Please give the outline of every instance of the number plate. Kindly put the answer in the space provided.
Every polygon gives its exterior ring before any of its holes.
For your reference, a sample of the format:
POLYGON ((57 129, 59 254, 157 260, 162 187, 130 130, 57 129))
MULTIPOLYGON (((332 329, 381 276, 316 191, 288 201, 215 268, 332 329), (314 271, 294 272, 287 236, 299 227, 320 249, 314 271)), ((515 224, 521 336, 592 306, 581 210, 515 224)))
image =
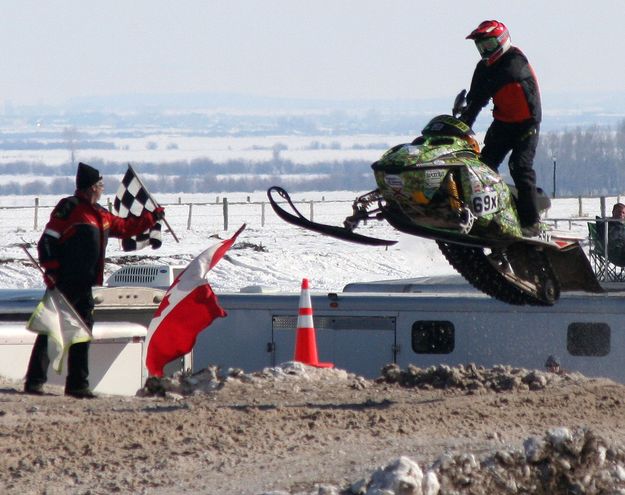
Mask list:
POLYGON ((493 213, 498 211, 501 209, 498 194, 495 192, 481 192, 473 195, 471 201, 473 213, 478 217, 493 213))

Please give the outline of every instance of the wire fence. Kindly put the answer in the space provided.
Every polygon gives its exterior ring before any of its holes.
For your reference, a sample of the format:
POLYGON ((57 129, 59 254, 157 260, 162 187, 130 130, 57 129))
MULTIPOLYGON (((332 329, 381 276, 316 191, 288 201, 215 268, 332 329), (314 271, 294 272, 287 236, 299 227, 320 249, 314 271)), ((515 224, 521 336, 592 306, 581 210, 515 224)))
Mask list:
MULTIPOLYGON (((161 203, 166 209, 166 219, 174 230, 192 229, 198 226, 212 230, 229 230, 230 226, 242 223, 257 227, 269 227, 284 223, 273 211, 268 201, 244 201, 230 202, 226 196, 214 202, 185 202, 161 203)), ((41 230, 48 220, 55 204, 41 204, 40 198, 34 198, 31 205, 5 206, 0 205, 0 223, 2 231, 31 230, 41 230)), ((345 217, 352 213, 351 204, 353 200, 311 200, 309 201, 293 201, 303 215, 312 220, 326 223, 336 221, 337 216, 344 212, 345 217)), ((105 206, 112 212, 112 203, 109 199, 105 206)))
MULTIPOLYGON (((246 201, 231 201, 226 197, 218 198, 213 202, 187 202, 179 198, 176 202, 162 203, 166 210, 166 217, 170 225, 177 231, 188 230, 198 227, 215 231, 222 230, 228 231, 230 227, 243 223, 260 228, 282 225, 283 221, 276 215, 267 201, 252 201, 249 196, 246 201)), ((41 230, 48 220, 55 204, 42 204, 39 197, 23 199, 22 205, 0 205, 0 231, 18 231, 41 230)), ((311 220, 323 223, 337 224, 337 218, 341 219, 352 214, 351 204, 353 200, 335 199, 328 200, 324 198, 317 200, 293 201, 302 214, 311 220)), ((578 213, 567 218, 549 217, 542 219, 557 228, 571 230, 578 226, 587 223, 589 211, 599 216, 606 217, 606 197, 582 198, 565 198, 578 200, 578 213)), ((112 201, 109 197, 104 204, 112 211, 112 201)))
MULTIPOLYGON (((251 227, 262 229, 268 228, 275 233, 285 226, 285 222, 277 216, 267 201, 253 201, 248 197, 247 201, 229 201, 228 197, 216 198, 216 202, 184 202, 179 198, 177 202, 161 203, 166 209, 166 218, 173 231, 180 232, 185 230, 225 231, 244 223, 251 227)), ((592 248, 589 233, 589 224, 596 223, 597 217, 606 218, 614 200, 620 201, 620 197, 605 197, 583 198, 563 198, 577 203, 577 211, 573 211, 571 203, 566 210, 567 217, 547 216, 541 220, 551 225, 560 232, 567 231, 571 239, 580 241, 593 260, 592 248)), ((32 237, 35 232, 40 232, 48 221, 56 203, 42 204, 39 198, 20 198, 21 205, 0 205, 0 236, 11 240, 15 233, 24 232, 26 237, 32 237)), ((310 220, 333 225, 340 225, 344 218, 352 214, 351 199, 293 201, 302 214, 310 220)), ((593 268, 598 274, 603 273, 601 280, 609 280, 608 273, 609 264, 606 249, 600 262, 593 261, 593 268)), ((102 204, 112 211, 112 202, 109 198, 102 204)), ((603 245, 607 246, 606 238, 603 245)))

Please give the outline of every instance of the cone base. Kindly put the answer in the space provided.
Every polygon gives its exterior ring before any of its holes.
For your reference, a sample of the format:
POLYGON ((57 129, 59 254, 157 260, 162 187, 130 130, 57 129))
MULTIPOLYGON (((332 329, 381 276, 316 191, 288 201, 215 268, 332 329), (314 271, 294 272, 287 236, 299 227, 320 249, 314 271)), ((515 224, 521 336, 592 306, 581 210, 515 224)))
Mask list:
POLYGON ((312 366, 314 366, 318 368, 334 368, 334 363, 326 362, 319 362, 315 364, 312 364, 312 366))
POLYGON ((328 362, 313 362, 302 360, 295 358, 294 361, 297 362, 301 363, 308 366, 319 368, 334 368, 334 363, 328 362))

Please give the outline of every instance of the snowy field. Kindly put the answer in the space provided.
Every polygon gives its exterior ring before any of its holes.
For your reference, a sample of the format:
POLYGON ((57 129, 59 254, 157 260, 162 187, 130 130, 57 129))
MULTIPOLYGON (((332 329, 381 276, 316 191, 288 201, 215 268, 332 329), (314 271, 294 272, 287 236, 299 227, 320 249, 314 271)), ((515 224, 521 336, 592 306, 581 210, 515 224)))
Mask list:
MULTIPOLYGON (((387 149, 398 143, 412 141, 415 136, 405 135, 343 135, 339 136, 317 135, 296 136, 284 135, 237 137, 232 136, 218 137, 206 137, 194 135, 185 135, 185 130, 162 131, 130 138, 101 135, 101 128, 93 130, 94 138, 113 147, 109 149, 74 149, 76 159, 87 162, 92 161, 166 163, 204 158, 220 163, 235 159, 258 162, 272 159, 275 147, 280 148, 280 157, 303 164, 354 159, 376 160, 387 149)), ((59 141, 61 147, 57 149, 21 149, 0 151, 0 164, 18 161, 37 162, 53 165, 68 163, 70 156, 70 145, 59 141)))
MULTIPOLYGON (((180 241, 176 243, 170 233, 164 233, 164 245, 158 250, 145 249, 134 253, 124 253, 116 239, 111 239, 108 246, 105 278, 129 260, 121 258, 131 255, 137 258, 132 261, 152 263, 185 264, 219 238, 229 237, 244 222, 247 226, 228 256, 209 273, 209 280, 216 292, 237 292, 247 286, 260 286, 277 291, 298 291, 303 277, 310 278, 312 291, 340 291, 349 282, 398 279, 453 274, 453 270, 439 252, 434 242, 399 233, 383 222, 371 222, 357 231, 365 235, 398 240, 397 244, 388 248, 363 246, 326 237, 287 224, 277 217, 267 203, 265 192, 228 194, 229 208, 228 229, 224 230, 222 194, 198 195, 163 195, 155 199, 166 205, 166 217, 180 241), (189 229, 189 203, 193 203, 191 225, 189 229), (262 226, 262 208, 266 214, 262 226)), ((24 196, 6 197, 0 197, 0 288, 26 288, 43 287, 40 275, 28 261, 20 246, 26 244, 36 257, 36 243, 53 206, 60 198, 51 196, 41 196, 36 229, 34 223, 34 198, 24 196)), ((313 212, 315 221, 340 225, 345 216, 351 214, 351 203, 357 192, 344 192, 293 193, 293 199, 302 202, 298 206, 305 215, 310 214, 310 201, 314 201, 313 212)), ((585 238, 587 234, 586 219, 592 219, 601 212, 600 198, 584 198, 580 205, 578 199, 555 199, 546 218, 559 219, 557 228, 585 238)), ((608 213, 617 198, 606 198, 608 213)), ((111 199, 110 195, 101 200, 102 205, 111 199)))
MULTIPOLYGON (((394 145, 412 141, 415 135, 379 135, 367 134, 334 136, 330 135, 279 135, 238 137, 234 136, 214 137, 192 135, 190 130, 174 129, 167 131, 159 130, 151 134, 141 131, 139 137, 123 138, 108 134, 100 127, 87 131, 84 139, 106 143, 111 149, 74 149, 72 154, 69 144, 57 139, 58 149, 26 149, 0 150, 0 165, 17 163, 42 164, 53 167, 79 161, 90 163, 131 163, 141 175, 141 163, 166 166, 174 162, 183 163, 201 159, 219 163, 234 161, 251 164, 268 163, 277 156, 300 166, 307 179, 313 179, 315 171, 312 167, 316 164, 338 163, 356 160, 373 163, 387 150, 394 145)), ((47 183, 63 176, 45 176, 13 173, 0 173, 0 185, 11 184, 25 184, 36 180, 47 183)), ((231 173, 223 176, 215 175, 216 180, 235 179, 240 177, 231 173)), ((478 141, 483 138, 483 134, 477 134, 478 141)), ((127 132, 131 134, 139 131, 131 129, 127 132)), ((151 178, 148 174, 142 175, 146 179, 151 178)), ((4 201, 0 196, 0 204, 4 201)))

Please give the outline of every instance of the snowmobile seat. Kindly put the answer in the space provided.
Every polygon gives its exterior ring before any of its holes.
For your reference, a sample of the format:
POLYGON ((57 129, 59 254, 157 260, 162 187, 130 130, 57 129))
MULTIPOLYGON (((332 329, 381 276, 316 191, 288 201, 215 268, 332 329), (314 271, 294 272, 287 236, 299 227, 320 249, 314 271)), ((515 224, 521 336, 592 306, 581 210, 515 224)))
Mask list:
MULTIPOLYGON (((551 208, 551 201, 549 197, 542 188, 538 187, 536 190, 537 194, 536 198, 537 204, 537 208, 540 213, 551 208)), ((518 191, 515 185, 511 184, 507 184, 508 187, 514 199, 515 203, 518 199, 518 191)))
POLYGON ((593 272, 599 281, 610 282, 625 282, 625 266, 618 265, 606 258, 606 252, 603 235, 603 226, 605 222, 592 222, 588 222, 589 240, 589 256, 593 272))

